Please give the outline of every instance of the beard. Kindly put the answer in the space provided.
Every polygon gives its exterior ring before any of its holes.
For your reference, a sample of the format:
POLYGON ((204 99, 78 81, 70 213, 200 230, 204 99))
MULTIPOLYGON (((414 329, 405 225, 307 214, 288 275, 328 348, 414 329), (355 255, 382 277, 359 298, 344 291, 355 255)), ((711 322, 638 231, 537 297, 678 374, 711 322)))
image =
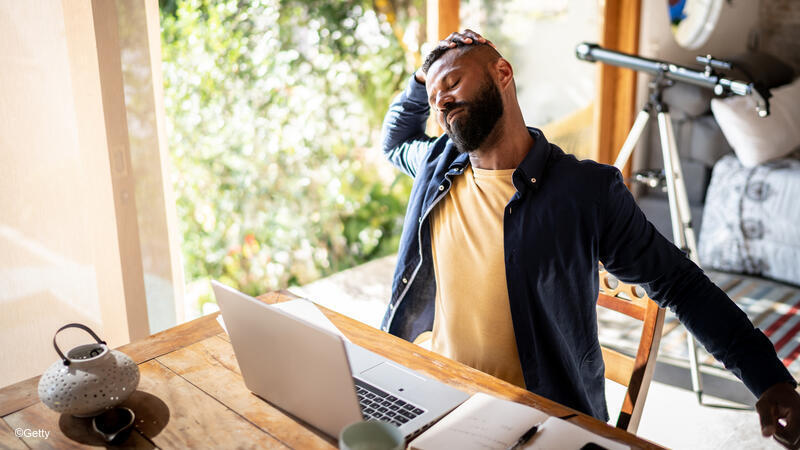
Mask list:
POLYGON ((450 105, 445 114, 445 125, 447 134, 453 141, 458 151, 462 153, 470 152, 479 148, 486 140, 503 114, 503 104, 500 92, 496 85, 487 79, 474 100, 469 102, 460 102, 450 105), (446 119, 455 108, 463 108, 462 114, 451 122, 446 119))

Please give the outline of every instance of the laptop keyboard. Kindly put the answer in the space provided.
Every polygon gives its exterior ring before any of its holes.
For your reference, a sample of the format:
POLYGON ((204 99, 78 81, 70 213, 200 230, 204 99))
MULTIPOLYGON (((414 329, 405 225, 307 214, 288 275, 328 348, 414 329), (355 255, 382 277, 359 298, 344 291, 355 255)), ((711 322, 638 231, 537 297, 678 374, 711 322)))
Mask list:
POLYGON ((386 421, 398 426, 405 424, 426 411, 412 404, 402 400, 376 387, 354 378, 355 385, 364 418, 368 420, 377 420, 386 421))

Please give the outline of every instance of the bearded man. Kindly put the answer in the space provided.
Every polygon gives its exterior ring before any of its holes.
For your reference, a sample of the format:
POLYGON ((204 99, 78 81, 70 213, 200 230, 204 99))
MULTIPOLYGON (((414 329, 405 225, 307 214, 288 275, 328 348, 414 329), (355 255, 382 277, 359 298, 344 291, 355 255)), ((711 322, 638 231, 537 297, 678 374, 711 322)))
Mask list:
POLYGON ((796 445, 800 437, 800 397, 795 390, 797 384, 779 360, 770 341, 751 323, 743 312, 678 249, 656 231, 637 206, 616 167, 578 160, 547 141, 541 130, 526 127, 517 99, 512 66, 481 36, 467 29, 439 43, 391 106, 384 121, 383 151, 390 162, 414 179, 398 255, 392 295, 381 329, 410 341, 431 329, 432 350, 607 422, 608 418, 604 390, 604 365, 597 334, 598 261, 622 281, 641 285, 660 306, 670 308, 692 334, 760 399, 757 406, 764 436, 774 435, 785 445, 796 445), (431 105, 445 134, 437 139, 424 134, 431 105))

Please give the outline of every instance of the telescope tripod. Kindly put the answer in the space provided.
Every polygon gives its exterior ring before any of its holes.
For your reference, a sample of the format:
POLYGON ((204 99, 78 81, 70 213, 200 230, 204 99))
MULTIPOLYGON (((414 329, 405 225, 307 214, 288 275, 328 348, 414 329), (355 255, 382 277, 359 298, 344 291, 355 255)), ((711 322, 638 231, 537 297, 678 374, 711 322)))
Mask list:
MULTIPOLYGON (((674 244, 684 251, 693 262, 699 266, 695 235, 693 228, 687 194, 668 107, 662 100, 662 90, 673 83, 658 75, 650 84, 649 101, 639 113, 626 139, 614 164, 620 171, 624 167, 647 124, 651 116, 655 114, 657 118, 669 205, 674 244)), ((702 385, 697 357, 697 349, 694 337, 687 331, 688 351, 693 390, 697 396, 698 402, 702 403, 702 385)))

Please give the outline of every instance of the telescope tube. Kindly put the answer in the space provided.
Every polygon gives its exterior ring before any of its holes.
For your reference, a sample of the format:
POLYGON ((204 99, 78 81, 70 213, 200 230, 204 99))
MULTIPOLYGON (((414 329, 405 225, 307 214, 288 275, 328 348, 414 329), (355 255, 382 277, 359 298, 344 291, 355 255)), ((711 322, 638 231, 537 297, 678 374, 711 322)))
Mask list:
POLYGON ((716 95, 732 94, 739 95, 751 95, 755 96, 759 116, 765 117, 768 113, 769 106, 767 100, 769 92, 759 92, 752 83, 724 78, 716 74, 708 67, 706 71, 699 71, 672 63, 650 59, 602 48, 599 44, 583 42, 576 47, 576 58, 591 62, 602 62, 612 65, 627 68, 657 76, 661 76, 666 79, 683 82, 712 89, 716 95))

